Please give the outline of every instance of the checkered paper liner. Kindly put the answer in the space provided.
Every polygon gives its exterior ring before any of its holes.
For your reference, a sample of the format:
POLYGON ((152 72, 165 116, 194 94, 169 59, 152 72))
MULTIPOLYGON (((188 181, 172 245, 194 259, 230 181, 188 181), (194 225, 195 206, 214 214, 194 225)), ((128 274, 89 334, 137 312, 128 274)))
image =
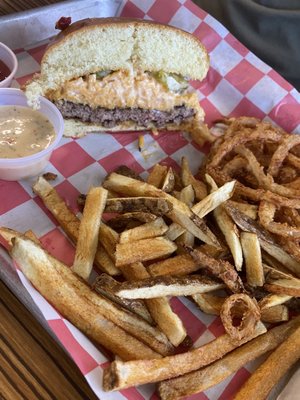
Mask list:
MULTIPOLYGON (((254 55, 237 40, 216 20, 189 0, 129 0, 123 2, 120 15, 124 17, 134 17, 152 20, 182 28, 198 37, 206 47, 210 56, 211 65, 207 78, 202 82, 192 82, 193 87, 197 90, 200 102, 206 113, 206 121, 210 124, 219 117, 249 115, 266 119, 293 133, 300 133, 300 95, 292 86, 273 70, 254 55)), ((52 155, 47 171, 55 173, 59 177, 53 183, 59 193, 74 211, 78 212, 76 198, 79 193, 86 193, 90 185, 99 185, 107 174, 121 164, 125 164, 145 177, 155 164, 162 163, 178 169, 181 157, 186 155, 195 174, 208 147, 199 148, 186 134, 162 132, 157 137, 145 132, 145 144, 146 154, 138 152, 138 137, 140 133, 133 133, 91 134, 78 140, 64 138, 52 155)), ((33 178, 18 182, 10 182, 0 181, 0 224, 23 232, 31 228, 38 235, 43 245, 49 252, 68 265, 73 264, 74 248, 40 200, 32 193, 33 178)), ((128 399, 132 400, 157 399, 154 385, 147 385, 111 393, 104 393, 101 388, 103 368, 108 365, 108 359, 89 339, 55 310, 32 286, 19 270, 20 279, 61 343, 67 350, 98 397, 102 399, 128 399)), ((186 328, 196 347, 212 340, 224 331, 219 318, 204 314, 186 298, 172 298, 171 304, 174 311, 180 315, 186 328)), ((191 397, 200 400, 230 399, 255 368, 257 361, 245 366, 232 376, 213 388, 191 397)), ((39 69, 40 61, 47 43, 43 42, 16 51, 20 67, 16 76, 13 86, 18 87, 27 81, 39 69)))

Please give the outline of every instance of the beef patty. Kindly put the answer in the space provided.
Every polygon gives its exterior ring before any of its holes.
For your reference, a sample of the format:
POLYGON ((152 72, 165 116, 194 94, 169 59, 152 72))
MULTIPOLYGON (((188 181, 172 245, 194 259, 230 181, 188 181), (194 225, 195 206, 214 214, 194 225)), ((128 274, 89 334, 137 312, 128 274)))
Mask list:
POLYGON ((78 119, 84 122, 97 123, 107 128, 111 128, 123 122, 128 121, 134 122, 138 125, 147 127, 151 124, 158 128, 162 128, 167 124, 174 124, 179 125, 183 122, 191 118, 195 115, 194 109, 185 107, 184 105, 174 107, 171 111, 149 110, 138 108, 122 108, 108 109, 99 107, 93 108, 88 105, 78 104, 69 101, 59 100, 54 102, 54 103, 60 111, 64 118, 73 118, 78 119))

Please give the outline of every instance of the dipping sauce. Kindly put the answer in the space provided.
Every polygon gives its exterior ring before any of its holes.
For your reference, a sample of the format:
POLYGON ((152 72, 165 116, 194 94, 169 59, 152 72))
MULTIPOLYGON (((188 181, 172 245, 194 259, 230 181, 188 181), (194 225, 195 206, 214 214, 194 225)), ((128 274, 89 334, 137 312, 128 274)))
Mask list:
POLYGON ((7 78, 10 74, 11 72, 10 70, 4 62, 0 60, 0 81, 2 81, 7 78))
POLYGON ((41 113, 30 108, 19 106, 0 106, 0 158, 19 158, 29 156, 45 149, 55 140, 56 134, 53 126, 49 120, 41 113))

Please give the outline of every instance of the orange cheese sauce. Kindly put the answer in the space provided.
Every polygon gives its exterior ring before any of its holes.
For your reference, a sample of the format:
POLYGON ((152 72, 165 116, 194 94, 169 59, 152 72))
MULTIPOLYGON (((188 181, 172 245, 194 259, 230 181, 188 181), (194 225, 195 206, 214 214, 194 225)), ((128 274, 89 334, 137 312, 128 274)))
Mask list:
POLYGON ((89 104, 92 108, 101 107, 110 109, 130 107, 166 111, 183 104, 195 109, 199 109, 199 103, 196 93, 192 93, 180 94, 170 91, 166 88, 152 76, 144 72, 134 72, 120 70, 110 74, 101 80, 97 80, 95 73, 86 77, 82 77, 66 82, 59 90, 46 94, 51 101, 62 99, 81 104, 89 104))
POLYGON ((53 126, 49 120, 41 113, 30 108, 19 106, 0 106, 0 158, 18 158, 32 155, 45 149, 54 141, 56 134, 53 126))

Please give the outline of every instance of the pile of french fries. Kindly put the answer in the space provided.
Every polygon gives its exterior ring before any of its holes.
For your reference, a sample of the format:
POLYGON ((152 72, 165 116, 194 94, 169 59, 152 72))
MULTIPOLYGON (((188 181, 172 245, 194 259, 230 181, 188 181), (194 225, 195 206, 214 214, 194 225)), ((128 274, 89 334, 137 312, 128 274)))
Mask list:
POLYGON ((257 219, 258 207, 253 203, 233 199, 237 182, 232 179, 219 187, 211 175, 205 173, 203 181, 196 179, 191 172, 187 159, 183 157, 180 173, 161 165, 155 165, 145 182, 128 168, 123 167, 108 175, 101 187, 92 187, 87 194, 80 196, 79 203, 83 208, 82 216, 75 215, 46 179, 41 176, 33 186, 34 192, 39 196, 76 247, 74 262, 71 269, 46 252, 32 232, 20 233, 5 227, 0 228, 0 233, 8 243, 9 252, 25 275, 40 292, 63 315, 93 340, 119 357, 104 371, 103 384, 104 390, 111 391, 152 382, 158 382, 158 393, 163 400, 174 400, 203 391, 227 378, 246 363, 271 350, 276 349, 268 359, 251 377, 237 395, 236 399, 264 399, 283 374, 300 358, 300 317, 290 318, 290 307, 300 295, 300 262, 277 242, 270 231, 264 228, 257 219), (209 343, 197 348, 192 346, 180 317, 171 309, 170 296, 186 296, 207 314, 220 315, 226 332, 209 343), (91 273, 93 265, 98 273, 97 279, 92 279, 91 273), (282 323, 268 330, 264 323, 282 323), (185 351, 178 354, 175 349, 181 345, 185 351), (275 362, 282 367, 274 368, 275 362))

